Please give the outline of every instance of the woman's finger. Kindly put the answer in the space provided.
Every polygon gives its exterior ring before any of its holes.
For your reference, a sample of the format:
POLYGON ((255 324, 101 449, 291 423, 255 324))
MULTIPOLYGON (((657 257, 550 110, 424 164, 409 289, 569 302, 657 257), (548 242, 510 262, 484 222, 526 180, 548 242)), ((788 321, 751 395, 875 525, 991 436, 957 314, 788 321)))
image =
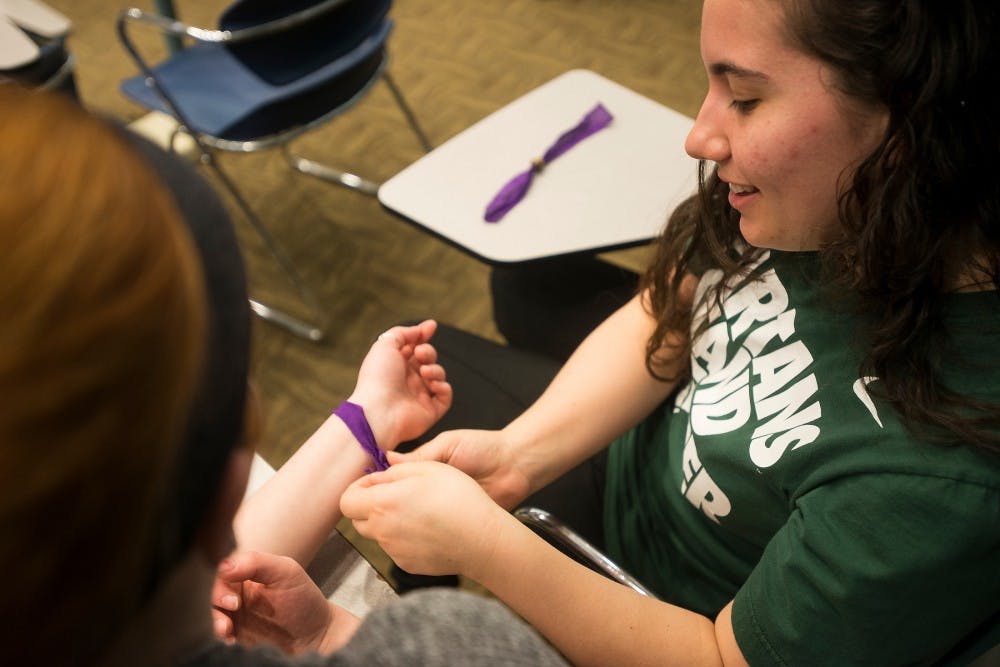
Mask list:
POLYGON ((224 580, 217 576, 213 584, 211 601, 213 605, 218 608, 230 611, 235 611, 239 609, 242 590, 241 582, 224 580))
POLYGON ((433 320, 426 320, 416 325, 406 327, 402 326, 396 326, 389 329, 378 336, 377 342, 383 341, 394 345, 398 348, 406 345, 415 346, 424 343, 430 339, 437 327, 437 323, 433 320))
POLYGON ((226 641, 231 641, 234 637, 234 625, 232 620, 229 615, 219 610, 213 609, 212 611, 213 629, 215 636, 220 639, 226 641))
POLYGON ((433 400, 445 409, 448 409, 451 405, 453 394, 453 388, 451 384, 445 381, 432 381, 429 386, 433 394, 433 400))
POLYGON ((446 377, 446 373, 444 367, 438 364, 432 364, 421 366, 419 370, 421 376, 426 382, 444 381, 446 377))
POLYGON ((294 561, 288 557, 258 552, 242 552, 225 559, 217 570, 219 578, 228 582, 253 581, 267 585, 278 581, 288 574, 293 565, 294 561))
POLYGON ((418 345, 414 349, 414 357, 420 364, 433 364, 437 362, 438 354, 434 346, 428 343, 423 343, 418 345))

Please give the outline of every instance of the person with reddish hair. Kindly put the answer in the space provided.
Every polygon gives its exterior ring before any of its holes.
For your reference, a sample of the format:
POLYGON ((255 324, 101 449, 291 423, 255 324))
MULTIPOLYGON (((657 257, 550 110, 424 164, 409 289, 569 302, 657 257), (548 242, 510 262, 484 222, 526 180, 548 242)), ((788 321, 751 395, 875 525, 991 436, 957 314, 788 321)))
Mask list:
POLYGON ((377 340, 363 363, 351 402, 368 419, 337 410, 249 504, 234 536, 233 519, 242 502, 255 439, 255 403, 247 400, 251 324, 242 259, 224 208, 207 184, 185 163, 61 97, 0 85, 0 434, 0 563, 6 578, 0 610, 0 663, 7 665, 336 665, 457 664, 564 665, 557 652, 495 600, 451 592, 412 596, 377 609, 362 622, 326 600, 302 568, 332 528, 328 512, 285 501, 291 498, 337 505, 341 489, 373 465, 372 452, 358 445, 358 426, 365 421, 383 448, 423 432, 450 405, 450 386, 430 344, 435 322, 391 329, 377 340), (240 608, 227 610, 235 624, 221 633, 244 644, 224 643, 214 636, 212 596, 218 565, 222 577, 245 593, 240 608))

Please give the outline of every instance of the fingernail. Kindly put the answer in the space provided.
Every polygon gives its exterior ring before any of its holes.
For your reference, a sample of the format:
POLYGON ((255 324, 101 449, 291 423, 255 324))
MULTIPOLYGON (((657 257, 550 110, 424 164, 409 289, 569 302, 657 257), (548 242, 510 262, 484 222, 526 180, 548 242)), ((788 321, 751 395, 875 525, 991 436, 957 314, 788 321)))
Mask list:
POLYGON ((227 610, 234 611, 238 609, 239 605, 239 598, 234 594, 227 594, 222 597, 220 601, 221 606, 227 610))
POLYGON ((214 631, 217 636, 222 637, 227 634, 227 630, 228 626, 226 620, 220 618, 214 621, 214 631))

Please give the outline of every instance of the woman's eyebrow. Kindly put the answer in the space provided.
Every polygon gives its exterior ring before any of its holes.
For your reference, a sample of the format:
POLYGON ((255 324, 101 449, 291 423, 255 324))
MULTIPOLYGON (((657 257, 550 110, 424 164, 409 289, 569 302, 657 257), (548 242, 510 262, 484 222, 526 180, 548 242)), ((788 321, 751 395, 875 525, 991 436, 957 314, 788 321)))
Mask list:
POLYGON ((745 78, 761 80, 765 81, 769 79, 767 75, 761 72, 741 67, 729 61, 721 61, 712 64, 709 69, 712 74, 718 76, 731 76, 739 78, 745 78))

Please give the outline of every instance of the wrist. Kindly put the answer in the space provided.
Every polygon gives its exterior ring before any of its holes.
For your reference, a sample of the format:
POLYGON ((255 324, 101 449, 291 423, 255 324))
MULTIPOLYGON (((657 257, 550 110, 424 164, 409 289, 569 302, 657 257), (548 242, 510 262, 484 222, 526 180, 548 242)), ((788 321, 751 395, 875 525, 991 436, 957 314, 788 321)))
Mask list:
POLYGON ((384 452, 379 446, 378 441, 368 420, 363 406, 350 401, 343 401, 332 413, 343 422, 362 450, 372 458, 373 467, 366 468, 366 472, 385 470, 389 467, 384 452))
POLYGON ((480 549, 476 555, 465 563, 460 574, 476 582, 486 586, 490 576, 502 571, 502 562, 505 557, 503 552, 507 545, 513 530, 521 526, 520 521, 507 511, 492 512, 483 523, 484 527, 483 539, 479 540, 480 549))
POLYGON ((508 490, 511 494, 520 494, 519 502, 544 486, 539 480, 543 473, 544 458, 540 456, 538 448, 534 446, 531 433, 526 429, 520 428, 516 420, 499 431, 500 442, 499 449, 499 466, 507 472, 507 481, 510 486, 508 490))
POLYGON ((361 624, 361 620, 340 606, 327 600, 327 613, 325 624, 318 641, 314 642, 312 648, 322 655, 331 655, 345 646, 361 624))
POLYGON ((502 429, 504 466, 524 484, 525 497, 536 492, 564 474, 591 455, 585 451, 584 446, 565 437, 564 430, 572 430, 572 426, 561 431, 557 426, 535 418, 529 410, 502 429))
POLYGON ((383 451, 393 450, 399 443, 395 425, 392 420, 392 412, 385 406, 384 401, 370 395, 355 392, 346 400, 362 407, 374 435, 379 448, 383 451))

